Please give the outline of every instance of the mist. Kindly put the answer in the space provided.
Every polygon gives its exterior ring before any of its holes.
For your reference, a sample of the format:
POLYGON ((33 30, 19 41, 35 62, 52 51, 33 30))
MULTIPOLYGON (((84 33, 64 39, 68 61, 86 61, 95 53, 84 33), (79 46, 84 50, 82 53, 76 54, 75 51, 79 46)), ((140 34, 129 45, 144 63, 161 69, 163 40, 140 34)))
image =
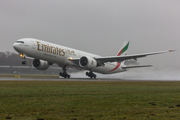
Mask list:
MULTIPOLYGON (((106 75, 97 73, 94 73, 97 75, 97 79, 112 79, 129 80, 145 80, 150 81, 148 80, 157 81, 180 81, 180 68, 178 67, 173 66, 171 67, 166 66, 162 67, 158 67, 144 68, 139 68, 129 69, 128 71, 114 74, 110 74, 106 75)), ((71 74, 72 79, 73 78, 88 78, 85 74, 86 71, 74 73, 71 74)))

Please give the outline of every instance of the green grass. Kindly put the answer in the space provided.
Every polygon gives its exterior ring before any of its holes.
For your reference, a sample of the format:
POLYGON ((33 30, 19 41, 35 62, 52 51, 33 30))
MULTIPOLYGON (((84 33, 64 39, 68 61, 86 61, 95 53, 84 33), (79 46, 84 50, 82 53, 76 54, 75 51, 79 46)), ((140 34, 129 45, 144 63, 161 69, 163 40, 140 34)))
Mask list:
POLYGON ((102 81, 73 82, 67 81, 15 81, 0 81, 0 119, 6 119, 10 118, 13 120, 36 120, 40 119, 49 120, 65 119, 72 120, 95 120, 128 119, 132 120, 133 119, 146 119, 159 120, 180 119, 180 107, 177 105, 180 105, 180 82, 155 82, 133 81, 124 81, 116 82, 106 81, 108 82, 102 81))
POLYGON ((42 74, 0 74, 0 77, 11 77, 20 76, 22 78, 52 78, 50 79, 55 78, 59 78, 59 76, 58 75, 54 75, 46 74, 48 75, 42 74))

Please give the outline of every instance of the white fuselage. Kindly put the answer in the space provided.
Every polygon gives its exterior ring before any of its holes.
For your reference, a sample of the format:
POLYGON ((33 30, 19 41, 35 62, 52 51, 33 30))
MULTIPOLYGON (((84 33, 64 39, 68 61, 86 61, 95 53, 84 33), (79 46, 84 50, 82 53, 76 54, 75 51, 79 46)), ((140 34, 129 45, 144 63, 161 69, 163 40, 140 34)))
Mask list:
MULTIPOLYGON (((27 55, 29 57, 30 57, 58 64, 60 66, 66 66, 78 68, 83 69, 87 69, 82 67, 78 64, 76 64, 70 60, 68 59, 71 58, 80 58, 83 56, 88 56, 93 58, 97 57, 101 57, 100 56, 93 54, 85 52, 71 48, 59 45, 44 41, 31 38, 24 38, 17 41, 23 41, 23 43, 19 42, 14 43, 14 47, 17 52, 27 55)), ((100 66, 93 69, 94 72, 96 72, 104 74, 109 74, 126 71, 126 69, 122 69, 120 63, 114 62, 113 63, 107 62, 109 63, 105 63, 104 66, 100 66)))

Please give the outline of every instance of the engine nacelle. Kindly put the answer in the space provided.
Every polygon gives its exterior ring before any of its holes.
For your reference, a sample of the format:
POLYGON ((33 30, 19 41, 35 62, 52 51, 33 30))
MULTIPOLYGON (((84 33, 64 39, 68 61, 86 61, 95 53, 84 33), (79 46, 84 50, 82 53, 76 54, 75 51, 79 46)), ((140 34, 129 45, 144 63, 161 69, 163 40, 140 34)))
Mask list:
POLYGON ((87 56, 82 56, 84 57, 81 57, 79 61, 79 65, 82 67, 87 67, 85 68, 91 69, 95 68, 97 65, 97 61, 91 57, 87 56))
POLYGON ((49 67, 49 63, 47 61, 36 59, 33 60, 33 65, 36 69, 41 70, 45 70, 49 67))

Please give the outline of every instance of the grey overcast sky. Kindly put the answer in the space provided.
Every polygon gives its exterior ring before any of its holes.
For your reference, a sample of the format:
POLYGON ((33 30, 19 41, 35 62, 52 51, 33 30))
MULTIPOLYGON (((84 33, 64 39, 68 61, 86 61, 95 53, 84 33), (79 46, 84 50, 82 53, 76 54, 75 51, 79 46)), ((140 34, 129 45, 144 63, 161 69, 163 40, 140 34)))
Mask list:
POLYGON ((115 55, 125 40, 131 40, 130 44, 128 54, 150 52, 162 50, 173 49, 179 50, 174 53, 147 57, 139 60, 143 63, 160 65, 158 64, 175 65, 180 64, 180 0, 13 0, 0 0, 0 51, 4 52, 7 51, 15 52, 12 45, 17 39, 29 37, 31 38, 35 38, 51 42, 78 49, 104 56, 115 55))

